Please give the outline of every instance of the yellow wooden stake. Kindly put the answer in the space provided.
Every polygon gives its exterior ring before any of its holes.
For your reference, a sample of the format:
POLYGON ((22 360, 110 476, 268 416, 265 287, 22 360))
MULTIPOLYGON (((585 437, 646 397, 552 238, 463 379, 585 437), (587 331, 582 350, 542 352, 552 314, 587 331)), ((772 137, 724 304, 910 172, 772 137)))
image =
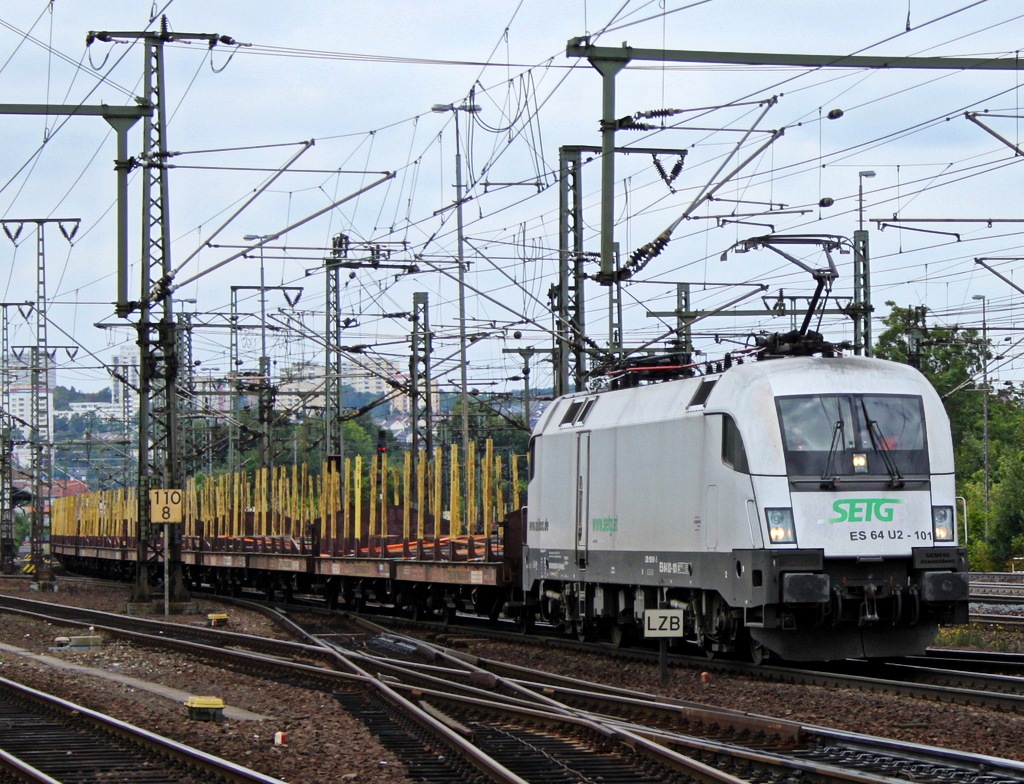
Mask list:
POLYGON ((511 464, 512 482, 512 497, 514 510, 518 511, 521 507, 520 502, 519 471, 518 471, 520 455, 513 455, 511 464))
POLYGON ((362 483, 363 479, 362 464, 362 456, 356 456, 354 460, 352 477, 353 485, 354 517, 354 530, 358 548, 358 541, 363 537, 362 524, 362 483))
POLYGON ((404 456, 402 485, 403 491, 402 507, 403 509, 403 539, 408 541, 411 534, 411 507, 413 503, 413 493, 411 484, 412 478, 412 453, 407 451, 404 456))
POLYGON ((494 456, 492 440, 488 439, 485 444, 485 452, 483 464, 483 515, 484 533, 489 537, 493 521, 494 502, 493 493, 493 468, 494 456))
POLYGON ((417 455, 416 468, 416 498, 417 520, 417 539, 422 540, 424 533, 424 525, 426 510, 424 503, 425 501, 425 482, 427 470, 426 454, 424 450, 417 455))
POLYGON ((449 530, 449 536, 459 535, 463 533, 462 525, 463 521, 460 494, 461 483, 458 445, 452 444, 451 450, 450 493, 450 504, 451 512, 449 530))
POLYGON ((505 489, 502 482, 502 454, 495 454, 495 507, 498 511, 498 521, 505 520, 505 489))
POLYGON ((475 442, 469 441, 467 448, 465 470, 465 499, 463 524, 460 528, 460 534, 472 534, 476 527, 477 515, 477 485, 476 480, 477 474, 475 442))

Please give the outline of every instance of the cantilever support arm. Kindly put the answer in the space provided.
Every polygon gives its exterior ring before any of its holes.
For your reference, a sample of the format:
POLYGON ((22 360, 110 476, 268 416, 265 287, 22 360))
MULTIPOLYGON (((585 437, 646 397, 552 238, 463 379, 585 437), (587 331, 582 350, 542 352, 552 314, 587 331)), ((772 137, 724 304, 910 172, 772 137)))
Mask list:
POLYGON ((35 115, 102 116, 117 133, 117 157, 115 163, 117 174, 117 299, 115 307, 117 314, 122 317, 126 316, 130 309, 128 302, 128 248, 127 175, 133 165, 129 158, 127 150, 127 131, 142 117, 152 117, 154 107, 145 103, 138 106, 20 104, 0 104, 0 114, 35 115))

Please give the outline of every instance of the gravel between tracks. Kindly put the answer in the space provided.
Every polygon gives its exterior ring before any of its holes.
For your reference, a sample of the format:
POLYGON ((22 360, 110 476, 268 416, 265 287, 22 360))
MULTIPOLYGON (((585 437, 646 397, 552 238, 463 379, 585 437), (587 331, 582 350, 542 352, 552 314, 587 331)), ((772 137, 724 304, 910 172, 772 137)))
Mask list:
MULTIPOLYGON (((274 718, 263 721, 233 721, 209 722, 188 720, 184 704, 115 682, 50 667, 14 654, 0 651, 0 675, 104 713, 290 783, 327 784, 354 782, 361 784, 403 784, 408 781, 404 767, 391 752, 381 747, 363 725, 344 712, 330 695, 266 681, 215 666, 209 666, 176 653, 154 651, 110 639, 100 649, 58 652, 48 651, 56 636, 83 634, 82 628, 53 626, 12 614, 0 614, 0 642, 64 659, 85 666, 106 669, 184 691, 193 696, 220 696, 227 704, 274 718), (277 731, 286 733, 288 745, 274 746, 274 736, 277 731)), ((129 591, 118 586, 95 588, 66 582, 54 593, 29 592, 26 581, 0 579, 0 593, 111 612, 123 612, 129 591)), ((200 614, 173 619, 205 626, 207 612, 228 612, 229 630, 254 635, 283 637, 270 621, 258 614, 200 599, 200 614)))
MULTIPOLYGON (((329 696, 264 681, 169 653, 150 651, 112 640, 99 649, 53 654, 84 665, 114 670, 196 694, 220 696, 230 705, 275 717, 263 722, 227 721, 216 723, 188 721, 182 704, 108 681, 58 671, 15 655, 0 652, 0 666, 5 676, 93 708, 289 782, 329 783, 354 781, 375 784, 407 783, 403 766, 358 723, 342 711, 329 696), (287 732, 287 746, 273 746, 276 731, 287 732)), ((1024 761, 1024 717, 975 708, 933 703, 911 698, 766 682, 740 676, 714 675, 706 686, 697 670, 673 669, 668 685, 661 686, 656 666, 513 643, 473 642, 468 652, 481 656, 674 697, 793 720, 1024 761)), ((96 588, 66 583, 54 594, 30 593, 24 580, 0 580, 0 592, 121 613, 128 591, 117 586, 96 588)), ((54 627, 13 615, 4 615, 0 628, 0 641, 44 653, 58 634, 82 633, 76 629, 54 627)), ((229 612, 230 630, 252 634, 282 636, 267 620, 258 614, 200 599, 201 614, 186 620, 203 625, 206 612, 229 612)), ((1006 640, 988 639, 990 649, 1005 648, 1006 640)))

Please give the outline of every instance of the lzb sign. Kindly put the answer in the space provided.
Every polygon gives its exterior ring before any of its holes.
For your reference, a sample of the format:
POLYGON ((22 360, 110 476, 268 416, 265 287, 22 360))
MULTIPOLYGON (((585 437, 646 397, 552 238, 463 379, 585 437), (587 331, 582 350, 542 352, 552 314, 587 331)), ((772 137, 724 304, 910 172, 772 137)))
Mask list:
POLYGON ((644 636, 649 638, 660 637, 682 637, 683 631, 684 609, 670 609, 666 610, 644 610, 644 636))
POLYGON ((150 521, 157 524, 170 523, 181 523, 183 519, 182 505, 183 495, 181 490, 173 489, 150 489, 150 521))

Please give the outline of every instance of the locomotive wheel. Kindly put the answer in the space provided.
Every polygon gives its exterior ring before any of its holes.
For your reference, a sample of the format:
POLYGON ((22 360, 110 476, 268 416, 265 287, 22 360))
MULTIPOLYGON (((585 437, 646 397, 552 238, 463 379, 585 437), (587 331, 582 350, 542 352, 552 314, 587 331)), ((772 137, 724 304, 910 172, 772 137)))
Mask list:
POLYGON ((766 662, 770 657, 770 650, 752 638, 750 640, 750 661, 756 666, 760 666, 766 662))

